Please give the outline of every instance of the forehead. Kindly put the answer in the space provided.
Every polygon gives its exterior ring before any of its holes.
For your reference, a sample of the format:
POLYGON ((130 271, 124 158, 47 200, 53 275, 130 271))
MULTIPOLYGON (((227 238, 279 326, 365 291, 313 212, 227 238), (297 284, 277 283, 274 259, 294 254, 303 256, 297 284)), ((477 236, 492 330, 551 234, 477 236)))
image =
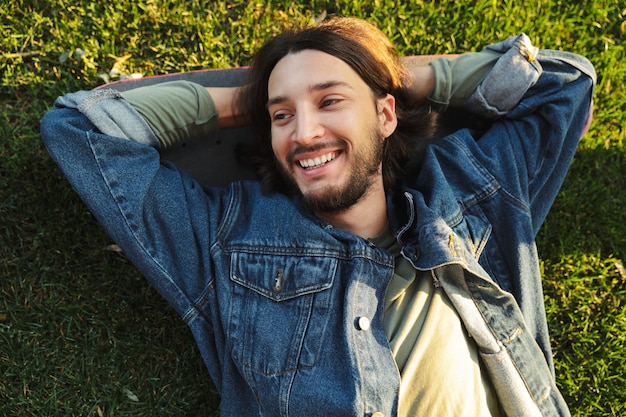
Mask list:
POLYGON ((360 76, 346 63, 340 59, 327 53, 316 50, 308 49, 286 55, 276 65, 270 74, 268 82, 268 94, 270 98, 277 95, 286 96, 305 91, 309 91, 316 86, 327 85, 342 85, 357 91, 362 90, 366 93, 369 89, 360 76))

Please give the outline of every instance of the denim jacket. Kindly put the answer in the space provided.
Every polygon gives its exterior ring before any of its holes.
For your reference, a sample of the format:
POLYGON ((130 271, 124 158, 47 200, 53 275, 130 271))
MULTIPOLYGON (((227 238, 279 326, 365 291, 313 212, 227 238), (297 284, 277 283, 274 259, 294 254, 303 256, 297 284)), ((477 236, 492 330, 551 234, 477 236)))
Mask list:
MULTIPOLYGON (((331 227, 309 212, 294 196, 262 193, 259 183, 241 181, 224 188, 204 188, 168 162, 160 161, 154 137, 141 118, 114 90, 65 95, 43 119, 41 133, 50 153, 95 216, 128 257, 183 318, 191 330, 221 398, 221 416, 397 416, 399 374, 383 330, 383 299, 394 268, 394 257, 354 234, 331 227), (361 329, 359 318, 367 317, 372 325, 361 329)), ((589 117, 595 73, 587 59, 570 53, 533 49, 524 35, 490 47, 503 54, 465 106, 496 120, 484 131, 462 129, 429 146, 418 170, 387 195, 390 225, 402 247, 402 254, 419 270, 428 271, 452 302, 475 342, 506 416, 569 416, 568 409, 555 384, 535 237, 559 189, 589 117)))

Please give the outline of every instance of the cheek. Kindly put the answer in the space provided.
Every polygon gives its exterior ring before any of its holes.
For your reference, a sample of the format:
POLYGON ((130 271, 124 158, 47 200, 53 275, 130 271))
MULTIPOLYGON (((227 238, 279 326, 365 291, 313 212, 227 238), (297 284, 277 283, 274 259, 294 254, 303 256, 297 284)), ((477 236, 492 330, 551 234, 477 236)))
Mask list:
POLYGON ((274 154, 278 159, 282 160, 286 154, 286 149, 285 151, 287 141, 281 136, 280 132, 275 130, 276 129, 271 129, 270 135, 271 141, 271 147, 274 154))

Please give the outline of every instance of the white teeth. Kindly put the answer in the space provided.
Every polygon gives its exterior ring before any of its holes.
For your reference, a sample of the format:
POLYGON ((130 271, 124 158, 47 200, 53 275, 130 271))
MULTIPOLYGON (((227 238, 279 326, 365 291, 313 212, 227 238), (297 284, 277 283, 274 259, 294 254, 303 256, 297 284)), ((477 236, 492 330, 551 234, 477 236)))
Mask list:
POLYGON ((336 157, 336 153, 332 152, 318 157, 313 158, 315 159, 298 160, 299 164, 304 168, 315 168, 320 166, 332 160, 336 157))

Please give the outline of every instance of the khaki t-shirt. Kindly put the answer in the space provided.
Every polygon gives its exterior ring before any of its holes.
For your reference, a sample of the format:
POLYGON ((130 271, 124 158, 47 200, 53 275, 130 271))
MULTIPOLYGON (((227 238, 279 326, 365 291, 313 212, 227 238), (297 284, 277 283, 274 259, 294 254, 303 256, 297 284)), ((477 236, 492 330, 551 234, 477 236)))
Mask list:
POLYGON ((480 364, 475 343, 467 334, 456 311, 441 288, 436 288, 430 271, 417 271, 400 253, 401 249, 388 228, 382 234, 371 240, 376 245, 387 250, 395 256, 396 262, 393 278, 386 293, 384 311, 384 328, 401 376, 399 415, 403 417, 428 416, 446 417, 471 416, 500 416, 498 403, 492 386, 480 364))

